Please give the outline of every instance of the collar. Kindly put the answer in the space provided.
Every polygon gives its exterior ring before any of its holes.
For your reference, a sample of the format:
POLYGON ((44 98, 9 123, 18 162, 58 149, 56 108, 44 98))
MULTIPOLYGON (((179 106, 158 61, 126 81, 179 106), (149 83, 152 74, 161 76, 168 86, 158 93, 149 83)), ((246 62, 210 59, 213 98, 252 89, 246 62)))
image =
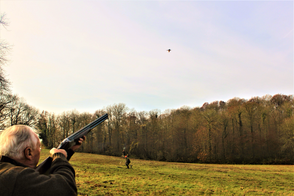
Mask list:
POLYGON ((1 160, 0 158, 0 163, 3 162, 7 162, 17 166, 29 167, 28 166, 24 165, 23 164, 16 161, 6 156, 2 156, 2 158, 0 155, 1 160))

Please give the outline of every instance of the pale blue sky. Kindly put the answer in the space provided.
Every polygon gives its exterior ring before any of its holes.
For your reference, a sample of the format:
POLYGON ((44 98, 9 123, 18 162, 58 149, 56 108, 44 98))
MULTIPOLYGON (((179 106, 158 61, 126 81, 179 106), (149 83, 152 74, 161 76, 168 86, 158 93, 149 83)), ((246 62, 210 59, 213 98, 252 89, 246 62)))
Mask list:
POLYGON ((0 0, 0 12, 5 14, 10 23, 6 30, 1 26, 0 37, 13 46, 9 56, 10 61, 5 68, 7 74, 12 83, 13 92, 26 100, 31 105, 41 110, 58 113, 75 109, 81 112, 91 112, 118 103, 124 103, 131 109, 142 111, 176 109, 183 106, 198 107, 204 103, 219 100, 226 101, 234 97, 249 99, 254 96, 273 95, 279 93, 288 95, 293 94, 293 1, 146 1, 110 1, 86 0, 82 1, 54 0, 25 0, 0 0), (169 47, 171 52, 166 52, 169 47))

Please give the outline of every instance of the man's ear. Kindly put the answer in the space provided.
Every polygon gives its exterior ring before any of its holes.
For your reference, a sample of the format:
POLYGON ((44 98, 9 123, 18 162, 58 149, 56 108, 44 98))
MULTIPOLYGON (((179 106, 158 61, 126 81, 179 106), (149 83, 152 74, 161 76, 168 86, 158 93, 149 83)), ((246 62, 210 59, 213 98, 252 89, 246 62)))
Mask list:
POLYGON ((31 147, 26 147, 24 152, 25 158, 26 159, 31 160, 32 158, 32 153, 31 155, 32 150, 31 147))

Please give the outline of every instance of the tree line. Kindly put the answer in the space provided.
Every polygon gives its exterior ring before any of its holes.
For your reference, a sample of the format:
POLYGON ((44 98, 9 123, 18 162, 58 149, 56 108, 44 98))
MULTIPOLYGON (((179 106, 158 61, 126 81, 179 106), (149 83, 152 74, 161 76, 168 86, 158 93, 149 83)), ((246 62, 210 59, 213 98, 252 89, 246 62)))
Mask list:
POLYGON ((39 130, 42 143, 48 148, 56 147, 65 138, 107 112, 110 118, 92 130, 80 150, 84 152, 120 156, 124 147, 131 156, 143 159, 184 162, 221 163, 240 163, 289 164, 294 162, 294 121, 293 112, 294 104, 292 95, 277 94, 273 96, 254 97, 248 100, 238 98, 234 98, 227 101, 217 101, 210 103, 205 103, 200 107, 190 108, 185 106, 179 109, 167 110, 162 113, 158 110, 153 110, 149 112, 130 110, 122 103, 111 105, 97 111, 93 114, 89 113, 80 113, 75 110, 64 112, 58 115, 44 111, 40 112, 17 99, 6 105, 2 103, 1 118, 2 126, 9 126, 17 124, 23 124, 31 126, 39 130))
MULTIPOLYGON (((294 158, 294 136, 293 95, 276 94, 272 96, 254 97, 248 100, 239 98, 233 98, 227 101, 217 101, 210 103, 205 103, 200 107, 190 108, 185 106, 178 109, 167 110, 162 113, 158 110, 136 112, 135 110, 129 110, 125 104, 121 103, 108 106, 93 113, 80 113, 75 110, 64 112, 58 115, 37 109, 27 104, 25 100, 11 93, 10 83, 5 76, 3 68, 7 61, 6 56, 10 46, 1 40, 0 45, 0 129, 19 124, 28 125, 37 129, 44 145, 48 148, 56 147, 63 139, 107 112, 110 118, 92 130, 80 150, 84 152, 120 156, 124 147, 131 156, 143 159, 166 161, 214 163, 258 163, 293 164, 294 158)), ((0 18, 0 25, 7 25, 2 14, 0 18)))
POLYGON ((97 111, 93 114, 87 113, 80 113, 75 110, 56 115, 43 111, 39 116, 36 126, 41 132, 40 136, 46 146, 50 148, 58 145, 61 140, 107 112, 110 118, 87 134, 87 139, 81 150, 84 152, 120 156, 124 147, 131 156, 143 159, 166 161, 214 163, 266 163, 285 164, 293 163, 294 158, 294 138, 293 95, 288 95, 277 94, 273 96, 254 97, 248 100, 238 98, 234 98, 227 101, 217 101, 210 103, 205 103, 200 107, 191 108, 187 107, 166 111, 162 113, 158 110, 153 110, 149 112, 130 110, 122 103, 111 105, 97 111))

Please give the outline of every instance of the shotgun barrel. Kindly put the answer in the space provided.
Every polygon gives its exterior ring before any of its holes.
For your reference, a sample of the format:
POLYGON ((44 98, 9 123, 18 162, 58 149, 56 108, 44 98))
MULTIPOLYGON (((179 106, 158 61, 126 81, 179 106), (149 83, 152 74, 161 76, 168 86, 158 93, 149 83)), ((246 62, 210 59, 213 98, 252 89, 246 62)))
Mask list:
POLYGON ((78 140, 80 138, 85 135, 98 125, 107 119, 108 119, 108 115, 107 113, 105 114, 99 118, 95 120, 71 135, 64 139, 57 148, 58 149, 63 149, 67 150, 71 148, 78 140))

